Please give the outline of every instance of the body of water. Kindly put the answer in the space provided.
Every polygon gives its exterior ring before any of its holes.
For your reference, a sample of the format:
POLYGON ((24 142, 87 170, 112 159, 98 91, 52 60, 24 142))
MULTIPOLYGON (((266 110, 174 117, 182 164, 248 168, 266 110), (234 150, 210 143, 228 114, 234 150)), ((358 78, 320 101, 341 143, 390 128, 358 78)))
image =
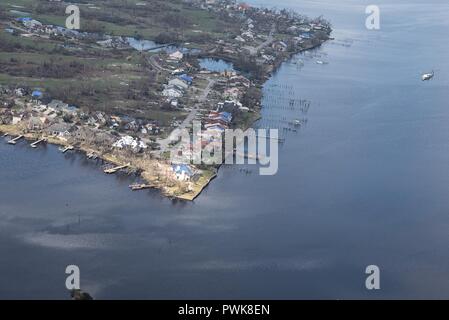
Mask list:
POLYGON ((131 37, 127 37, 126 40, 129 45, 133 48, 139 51, 148 51, 157 52, 164 51, 170 54, 175 52, 180 51, 185 54, 197 54, 202 51, 198 49, 191 49, 175 45, 167 46, 163 46, 166 44, 160 44, 152 40, 138 39, 131 37))
POLYGON ((304 1, 284 0, 274 2, 252 0, 251 4, 292 8, 310 16, 324 15, 333 22, 335 39, 316 51, 299 55, 285 64, 265 85, 263 117, 258 127, 279 128, 286 141, 280 149, 279 170, 277 176, 258 176, 255 167, 250 174, 239 167, 223 166, 216 179, 194 203, 167 200, 156 191, 132 192, 127 188, 131 178, 104 175, 97 164, 77 154, 63 155, 54 146, 34 150, 22 142, 13 148, 0 140, 0 298, 68 298, 64 272, 67 265, 75 264, 81 268, 81 286, 96 298, 210 298, 292 298, 449 298, 449 253, 447 247, 449 240, 449 109, 448 102, 449 69, 447 33, 449 21, 448 5, 446 0, 378 1, 381 12, 381 29, 373 32, 365 28, 365 8, 370 2, 362 0, 331 1, 327 0, 304 1), (381 291, 365 290, 365 267, 374 264, 381 269, 381 291), (287 123, 296 118, 308 120, 298 132, 290 131, 287 123), (436 70, 435 80, 428 82, 420 81, 421 72, 436 70), (324 65, 316 64, 318 59, 329 63, 324 65))
POLYGON ((200 67, 207 70, 214 72, 219 72, 230 71, 230 72, 234 71, 234 67, 232 63, 227 62, 221 59, 216 59, 207 58, 203 59, 200 59, 200 67))

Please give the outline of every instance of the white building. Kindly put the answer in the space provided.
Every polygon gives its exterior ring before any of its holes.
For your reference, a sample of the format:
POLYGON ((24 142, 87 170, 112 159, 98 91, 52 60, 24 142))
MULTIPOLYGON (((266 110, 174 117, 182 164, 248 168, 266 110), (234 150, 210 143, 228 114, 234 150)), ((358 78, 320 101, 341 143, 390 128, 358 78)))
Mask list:
POLYGON ((182 52, 178 51, 175 52, 169 55, 169 58, 174 60, 178 60, 178 61, 183 59, 184 56, 182 52))
POLYGON ((171 98, 179 98, 183 96, 183 92, 179 89, 176 88, 178 87, 172 86, 167 86, 162 93, 163 96, 171 98))
POLYGON ((178 78, 176 78, 169 81, 169 85, 176 86, 177 86, 185 90, 190 86, 184 81, 178 78))
POLYGON ((122 136, 120 140, 116 141, 112 146, 121 149, 126 148, 124 147, 129 147, 133 149, 147 149, 148 147, 145 143, 141 141, 130 136, 122 136))

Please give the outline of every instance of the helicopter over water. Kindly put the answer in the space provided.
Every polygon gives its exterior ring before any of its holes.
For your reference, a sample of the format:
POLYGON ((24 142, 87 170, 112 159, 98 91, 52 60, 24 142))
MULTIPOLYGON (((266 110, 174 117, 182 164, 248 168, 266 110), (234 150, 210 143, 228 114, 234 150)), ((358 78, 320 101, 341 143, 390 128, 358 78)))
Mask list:
POLYGON ((427 73, 423 74, 421 78, 423 82, 424 81, 428 81, 433 79, 435 75, 434 71, 430 72, 432 73, 427 73))

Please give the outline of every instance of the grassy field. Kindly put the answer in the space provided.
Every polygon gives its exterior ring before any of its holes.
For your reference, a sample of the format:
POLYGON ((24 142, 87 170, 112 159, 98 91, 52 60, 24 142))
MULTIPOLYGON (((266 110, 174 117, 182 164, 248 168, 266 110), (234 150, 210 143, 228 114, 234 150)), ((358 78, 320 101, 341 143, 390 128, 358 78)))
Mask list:
MULTIPOLYGON (((0 85, 26 86, 32 89, 38 88, 48 93, 53 97, 92 110, 98 110, 129 114, 134 116, 157 120, 164 125, 168 125, 174 118, 183 119, 185 114, 178 111, 162 110, 158 104, 150 104, 161 86, 159 77, 152 83, 147 83, 149 75, 143 64, 142 56, 134 50, 121 51, 97 49, 86 44, 34 37, 29 38, 10 35, 2 30, 10 25, 17 17, 25 15, 11 10, 30 13, 27 15, 46 24, 65 26, 66 17, 65 10, 67 3, 48 2, 47 0, 15 0, 10 2, 0 1, 0 69, 0 85), (70 69, 72 64, 83 67, 83 72, 76 72, 70 77, 66 71, 59 74, 58 70, 70 69), (51 67, 55 69, 56 77, 46 70, 51 67)), ((99 32, 112 35, 133 36, 153 40, 162 33, 173 33, 181 40, 189 41, 193 47, 202 45, 190 40, 203 38, 223 38, 225 33, 235 31, 236 26, 222 21, 212 13, 187 7, 181 0, 105 0, 89 1, 79 0, 79 5, 81 12, 81 31, 99 32), (136 3, 145 3, 145 6, 137 6, 136 3)))
MULTIPOLYGON (((214 37, 222 37, 225 33, 235 29, 234 25, 222 21, 213 14, 206 11, 193 9, 178 0, 96 0, 91 6, 85 1, 78 1, 81 12, 81 29, 88 29, 95 28, 109 34, 129 36, 139 35, 148 39, 154 39, 159 33, 168 31, 183 34, 192 35, 191 30, 199 30, 214 37), (146 5, 137 5, 137 3, 146 5)), ((17 17, 21 15, 9 12, 13 10, 27 12, 35 19, 47 24, 64 25, 67 16, 64 12, 67 4, 51 2, 44 0, 16 0, 13 5, 9 3, 0 3, 0 9, 13 17, 17 17)))

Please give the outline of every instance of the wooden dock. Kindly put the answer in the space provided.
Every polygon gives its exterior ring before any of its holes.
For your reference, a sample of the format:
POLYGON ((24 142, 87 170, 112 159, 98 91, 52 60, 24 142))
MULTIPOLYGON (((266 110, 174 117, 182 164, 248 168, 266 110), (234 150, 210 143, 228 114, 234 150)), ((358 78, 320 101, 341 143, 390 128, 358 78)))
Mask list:
POLYGON ((34 142, 35 143, 31 143, 30 146, 33 148, 37 148, 38 145, 43 142, 46 142, 46 140, 47 139, 43 138, 39 140, 34 142))
POLYGON ((244 153, 238 152, 235 151, 234 154, 235 156, 240 157, 246 159, 259 160, 257 161, 264 160, 256 154, 249 153, 245 152, 244 153))
POLYGON ((19 135, 19 136, 9 141, 8 140, 8 144, 14 145, 21 139, 25 137, 23 135, 19 135))
POLYGON ((277 138, 266 136, 262 136, 258 135, 257 138, 267 139, 277 141, 281 143, 285 142, 285 139, 283 138, 277 138))
POLYGON ((125 165, 119 166, 113 168, 104 170, 104 173, 109 174, 113 174, 120 170, 127 168, 131 165, 129 164, 125 165))
POLYGON ((98 157, 95 153, 91 152, 93 153, 87 153, 87 155, 86 155, 88 159, 96 160, 98 157))
POLYGON ((63 149, 60 149, 62 153, 66 153, 67 151, 74 150, 74 147, 72 146, 68 146, 63 149))
POLYGON ((153 185, 143 184, 132 184, 134 185, 130 185, 129 188, 133 191, 137 191, 147 189, 154 188, 154 186, 153 185))

